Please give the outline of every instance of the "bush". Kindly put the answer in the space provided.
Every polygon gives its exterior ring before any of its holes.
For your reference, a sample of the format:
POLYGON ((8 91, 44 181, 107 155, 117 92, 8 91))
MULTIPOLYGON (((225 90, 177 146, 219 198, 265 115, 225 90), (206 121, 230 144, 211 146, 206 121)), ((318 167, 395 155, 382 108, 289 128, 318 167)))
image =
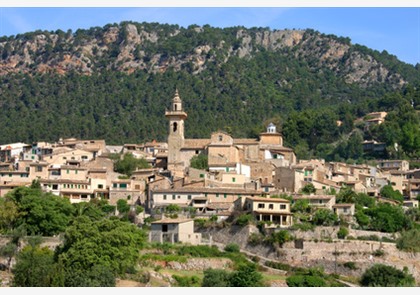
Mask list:
POLYGON ((262 244, 264 238, 263 235, 256 233, 251 233, 251 234, 248 238, 248 244, 253 245, 251 246, 255 246, 261 244, 262 244))
POLYGON ((190 167, 197 169, 204 170, 208 169, 208 156, 204 154, 200 154, 192 157, 190 161, 190 167))
POLYGON ((420 230, 418 229, 413 229, 411 230, 402 232, 400 237, 397 240, 396 247, 400 250, 408 252, 420 252, 420 230))
POLYGON ((176 282, 176 286, 181 287, 199 287, 200 279, 196 276, 185 276, 173 275, 172 278, 174 278, 176 282))
POLYGON ((346 262, 342 265, 345 267, 352 270, 357 270, 358 268, 356 267, 356 263, 351 261, 350 262, 346 262))
POLYGON ((244 226, 249 224, 253 222, 254 221, 254 217, 252 215, 248 214, 242 214, 237 218, 236 223, 237 225, 244 226))
POLYGON ((396 267, 380 264, 375 264, 364 272, 360 280, 361 286, 370 287, 411 287, 415 285, 415 281, 412 275, 408 273, 407 267, 402 271, 395 268, 396 267))
POLYGON ((281 230, 276 232, 271 235, 270 240, 273 244, 278 244, 279 246, 283 246, 283 244, 289 241, 293 240, 293 236, 287 231, 285 230, 281 230))
POLYGON ((377 257, 381 257, 385 255, 385 252, 383 250, 379 249, 375 250, 372 254, 373 254, 373 256, 377 257))
POLYGON ((277 269, 286 271, 290 271, 291 269, 290 265, 278 262, 268 261, 265 264, 266 266, 277 269))
POLYGON ((348 229, 344 227, 341 227, 337 233, 337 237, 340 239, 345 239, 346 237, 349 233, 348 229))
POLYGON ((295 230, 308 231, 313 231, 315 229, 315 225, 308 222, 304 222, 302 223, 295 223, 291 228, 295 230))
POLYGON ((121 214, 126 213, 130 210, 130 205, 128 205, 127 201, 123 199, 121 199, 117 201, 117 209, 121 214))
POLYGON ((291 275, 293 276, 289 276, 286 280, 288 287, 325 287, 328 285, 327 284, 323 278, 318 276, 304 275, 291 275))
POLYGON ((224 249, 225 252, 235 253, 239 253, 240 251, 240 249, 239 245, 235 244, 236 243, 231 243, 227 245, 226 245, 224 249))

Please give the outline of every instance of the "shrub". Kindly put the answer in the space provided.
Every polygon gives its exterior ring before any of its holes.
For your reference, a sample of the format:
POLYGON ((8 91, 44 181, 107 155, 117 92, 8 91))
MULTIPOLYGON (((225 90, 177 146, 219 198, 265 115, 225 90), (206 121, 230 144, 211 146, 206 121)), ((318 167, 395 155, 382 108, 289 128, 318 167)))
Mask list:
POLYGON ((345 239, 346 237, 349 233, 348 229, 344 227, 341 227, 337 233, 337 237, 340 239, 345 239))
POLYGON ((236 223, 237 225, 244 226, 250 224, 253 220, 254 222, 254 217, 252 215, 248 214, 242 214, 237 218, 236 223))
POLYGON ((274 244, 278 244, 279 246, 283 246, 283 244, 289 241, 293 240, 293 237, 288 231, 284 230, 280 230, 272 234, 269 240, 274 244))
POLYGON ((420 230, 418 229, 413 229, 411 230, 402 232, 401 236, 397 239, 396 247, 400 250, 410 252, 420 252, 420 242, 419 244, 420 238, 420 230))
POLYGON ((385 252, 383 250, 379 249, 378 249, 376 250, 372 253, 372 254, 377 257, 381 257, 385 255, 385 252))
POLYGON ((255 246, 261 244, 262 244, 264 237, 260 234, 256 233, 252 233, 248 238, 248 243, 253 246, 255 246))
POLYGON ((176 282, 176 286, 181 287, 199 287, 200 279, 196 276, 185 276, 173 275, 172 278, 174 278, 176 282))
POLYGON ((234 243, 229 243, 231 244, 226 245, 224 249, 225 252, 238 253, 240 252, 240 248, 239 245, 238 245, 234 243))
POLYGON ((265 264, 266 266, 277 269, 286 271, 290 271, 291 269, 290 265, 279 262, 267 261, 265 264))
POLYGON ((345 267, 352 270, 357 270, 358 268, 356 267, 356 263, 351 261, 350 262, 346 262, 342 265, 345 267))
POLYGON ((372 287, 409 287, 415 285, 415 280, 413 276, 409 274, 407 268, 402 271, 395 268, 396 267, 380 264, 375 264, 364 272, 360 280, 361 286, 372 287))
POLYGON ((327 285, 325 281, 322 277, 317 276, 305 275, 291 275, 293 276, 289 276, 286 280, 288 287, 326 287, 327 285))

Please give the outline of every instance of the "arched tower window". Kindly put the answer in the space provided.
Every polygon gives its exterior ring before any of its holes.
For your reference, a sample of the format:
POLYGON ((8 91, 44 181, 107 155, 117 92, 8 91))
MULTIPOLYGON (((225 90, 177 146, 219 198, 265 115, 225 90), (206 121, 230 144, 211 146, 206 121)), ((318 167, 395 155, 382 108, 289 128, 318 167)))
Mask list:
POLYGON ((176 122, 174 122, 173 125, 173 132, 176 132, 177 131, 177 127, 178 127, 176 122))
POLYGON ((177 111, 177 104, 174 104, 174 111, 177 111))

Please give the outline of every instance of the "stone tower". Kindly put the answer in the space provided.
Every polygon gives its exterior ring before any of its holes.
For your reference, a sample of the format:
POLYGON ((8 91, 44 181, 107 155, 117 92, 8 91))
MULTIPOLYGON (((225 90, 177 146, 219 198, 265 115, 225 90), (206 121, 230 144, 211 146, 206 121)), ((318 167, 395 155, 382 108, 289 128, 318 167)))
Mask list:
POLYGON ((169 122, 168 149, 168 168, 172 173, 174 175, 182 177, 184 176, 184 164, 181 158, 181 153, 180 151, 184 144, 184 121, 187 117, 187 113, 183 111, 182 102, 178 94, 178 90, 176 88, 175 95, 172 100, 171 110, 165 112, 165 116, 168 118, 169 122))
POLYGON ((276 131, 276 126, 272 123, 270 123, 267 127, 267 128, 266 132, 261 133, 260 136, 260 143, 263 144, 269 144, 274 145, 283 146, 283 139, 281 134, 276 131))

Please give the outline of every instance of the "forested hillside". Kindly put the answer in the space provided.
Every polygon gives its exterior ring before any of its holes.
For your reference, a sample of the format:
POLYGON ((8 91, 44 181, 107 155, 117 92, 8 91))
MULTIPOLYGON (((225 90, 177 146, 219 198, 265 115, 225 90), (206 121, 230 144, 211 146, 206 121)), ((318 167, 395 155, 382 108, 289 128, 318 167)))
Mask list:
POLYGON ((354 45, 349 38, 327 35, 311 30, 270 30, 266 28, 221 28, 191 26, 187 28, 165 24, 124 22, 86 30, 49 32, 41 31, 0 38, 0 123, 0 143, 43 141, 56 141, 59 137, 102 138, 109 144, 139 143, 151 140, 166 140, 167 124, 164 114, 177 87, 187 112, 186 138, 209 137, 211 132, 222 129, 237 137, 256 137, 270 120, 275 122, 282 131, 286 145, 295 148, 299 157, 321 156, 332 159, 361 158, 359 144, 364 138, 386 142, 389 151, 397 142, 401 148, 398 153, 387 152, 382 157, 419 157, 420 136, 419 97, 420 65, 412 66, 385 52, 378 52, 361 45, 354 45), (386 123, 368 132, 353 122, 373 111, 389 111, 386 123), (344 122, 340 127, 336 125, 337 120, 344 122))

